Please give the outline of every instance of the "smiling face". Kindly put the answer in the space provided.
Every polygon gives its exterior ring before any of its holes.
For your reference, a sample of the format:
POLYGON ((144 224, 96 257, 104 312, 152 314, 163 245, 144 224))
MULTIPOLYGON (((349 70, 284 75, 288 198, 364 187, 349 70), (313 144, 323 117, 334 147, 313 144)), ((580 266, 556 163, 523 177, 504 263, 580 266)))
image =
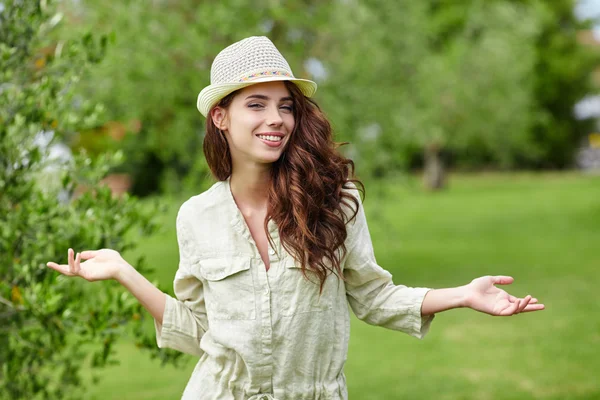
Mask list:
POLYGON ((214 124, 222 131, 227 140, 231 154, 234 169, 249 164, 270 164, 278 160, 285 149, 294 128, 293 101, 290 93, 284 83, 280 81, 263 83, 252 85, 240 90, 226 110, 220 107, 215 107, 211 113, 214 124))

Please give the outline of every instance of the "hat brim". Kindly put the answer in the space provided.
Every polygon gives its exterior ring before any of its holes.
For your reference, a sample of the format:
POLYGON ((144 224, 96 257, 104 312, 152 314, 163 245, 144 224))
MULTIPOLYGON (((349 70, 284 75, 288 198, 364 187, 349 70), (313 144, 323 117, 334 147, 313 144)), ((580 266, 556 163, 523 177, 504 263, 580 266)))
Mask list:
POLYGON ((199 93, 197 101, 197 107, 201 114, 206 117, 213 106, 217 104, 222 98, 235 91, 255 84, 274 81, 290 81, 297 85, 303 94, 307 97, 312 97, 317 89, 317 84, 311 80, 293 78, 282 76, 276 76, 268 77, 258 78, 251 81, 235 83, 231 83, 210 85, 206 87, 199 93))

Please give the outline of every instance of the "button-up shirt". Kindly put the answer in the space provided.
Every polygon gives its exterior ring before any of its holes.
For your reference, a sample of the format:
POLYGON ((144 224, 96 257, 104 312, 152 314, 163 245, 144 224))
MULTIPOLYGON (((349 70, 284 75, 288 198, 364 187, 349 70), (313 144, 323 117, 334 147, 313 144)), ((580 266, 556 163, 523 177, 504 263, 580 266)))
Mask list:
POLYGON ((199 360, 183 393, 183 399, 214 399, 225 400, 270 399, 284 400, 347 399, 347 389, 343 369, 347 354, 350 329, 349 304, 356 316, 367 323, 405 332, 420 339, 428 330, 433 316, 421 317, 421 305, 428 288, 412 288, 393 284, 391 274, 379 266, 375 259, 363 207, 356 189, 346 189, 358 199, 360 204, 356 218, 347 224, 346 255, 340 260, 345 282, 334 275, 328 276, 320 295, 318 278, 305 279, 299 264, 282 246, 276 224, 271 219, 267 229, 275 244, 268 251, 270 266, 267 270, 245 221, 233 198, 228 180, 215 183, 209 190, 186 201, 179 210, 176 222, 180 259, 174 282, 175 298, 167 295, 162 325, 155 323, 158 347, 170 348, 198 356, 199 360))

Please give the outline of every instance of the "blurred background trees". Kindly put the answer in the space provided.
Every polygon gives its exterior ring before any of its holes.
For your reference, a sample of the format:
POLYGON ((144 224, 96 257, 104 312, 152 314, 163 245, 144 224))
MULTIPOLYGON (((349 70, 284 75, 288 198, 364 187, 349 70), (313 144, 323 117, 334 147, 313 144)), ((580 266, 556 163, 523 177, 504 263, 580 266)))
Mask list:
POLYGON ((335 119, 345 121, 342 131, 352 133, 349 140, 360 148, 359 160, 371 173, 381 176, 408 165, 424 163, 427 184, 435 188, 444 184, 443 155, 452 156, 455 164, 463 166, 493 166, 497 168, 515 167, 517 154, 527 152, 532 145, 528 137, 536 110, 533 105, 533 84, 529 80, 533 71, 534 47, 532 40, 538 30, 534 13, 528 8, 507 3, 472 2, 469 7, 457 7, 455 2, 434 4, 414 3, 400 8, 391 3, 381 7, 375 1, 371 8, 344 8, 341 20, 360 21, 364 24, 346 24, 347 30, 339 35, 345 44, 338 52, 354 59, 347 59, 334 69, 341 72, 324 92, 333 97, 355 96, 350 103, 360 105, 353 114, 346 114, 346 103, 342 101, 335 119), (357 65, 364 69, 357 74, 363 82, 360 88, 355 87, 357 65), (371 33, 362 40, 356 41, 366 30, 371 33), (368 15, 368 19, 356 18, 359 13, 368 15), (396 35, 388 35, 395 25, 396 35), (357 42, 361 49, 352 50, 357 42), (447 33, 453 27, 454 33, 447 33))
MULTIPOLYGON (((401 2, 382 0, 318 2, 313 0, 261 1, 249 5, 238 1, 131 1, 112 3, 89 0, 63 4, 69 20, 64 35, 80 34, 91 30, 111 35, 116 41, 90 79, 78 88, 84 97, 105 103, 107 110, 100 132, 118 139, 127 159, 120 169, 133 177, 133 192, 144 195, 158 191, 180 191, 184 184, 198 192, 209 183, 208 174, 201 150, 204 120, 194 107, 196 95, 209 81, 210 63, 220 49, 248 35, 268 35, 287 57, 297 75, 314 79, 320 84, 317 98, 335 126, 339 141, 351 141, 345 151, 356 160, 360 175, 380 177, 410 168, 425 168, 430 187, 444 184, 444 165, 469 169, 564 168, 572 166, 573 155, 590 123, 573 118, 573 105, 591 91, 590 74, 598 63, 598 54, 578 44, 577 35, 585 25, 573 16, 574 1, 492 0, 401 2)), ((90 132, 81 135, 80 146, 90 147, 90 132)))

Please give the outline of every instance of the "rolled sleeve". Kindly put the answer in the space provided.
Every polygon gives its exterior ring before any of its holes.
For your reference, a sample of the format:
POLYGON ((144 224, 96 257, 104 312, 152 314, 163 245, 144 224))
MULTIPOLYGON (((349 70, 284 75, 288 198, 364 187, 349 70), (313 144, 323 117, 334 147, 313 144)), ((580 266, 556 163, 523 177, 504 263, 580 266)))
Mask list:
POLYGON ((429 330, 432 321, 435 316, 421 316, 421 307, 426 294, 431 288, 410 287, 394 284, 390 273, 378 265, 376 261, 364 211, 362 204, 359 197, 359 207, 356 219, 348 224, 347 252, 344 264, 344 273, 347 299, 353 311, 358 318, 370 324, 401 331, 418 338, 423 338, 429 330))
POLYGON ((159 348, 169 348, 193 355, 201 356, 203 352, 200 347, 200 340, 208 328, 208 323, 206 315, 206 309, 202 282, 190 271, 195 259, 191 232, 189 225, 190 221, 184 210, 185 203, 180 210, 177 217, 177 235, 180 257, 179 267, 176 273, 174 283, 174 291, 176 299, 166 294, 166 299, 162 325, 155 321, 156 340, 159 348))
POLYGON ((193 314, 184 304, 168 295, 166 295, 165 311, 163 317, 163 325, 159 325, 155 320, 156 337, 158 348, 171 348, 189 354, 198 356, 202 356, 203 352, 200 348, 200 341, 205 331, 201 324, 196 320, 193 314))

